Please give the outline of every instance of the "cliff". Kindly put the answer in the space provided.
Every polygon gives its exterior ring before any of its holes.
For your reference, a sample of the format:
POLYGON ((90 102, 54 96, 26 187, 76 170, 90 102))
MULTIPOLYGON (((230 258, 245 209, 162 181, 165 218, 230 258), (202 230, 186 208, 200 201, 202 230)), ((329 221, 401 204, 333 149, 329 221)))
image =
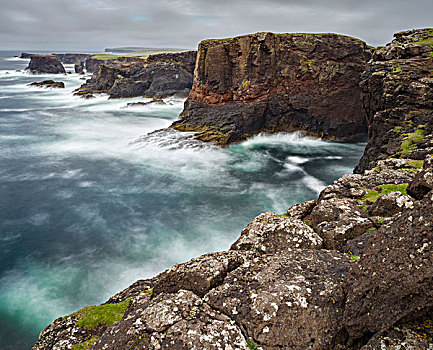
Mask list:
MULTIPOLYGON (((196 57, 196 51, 188 51, 188 52, 165 54, 151 55, 146 59, 134 57, 120 57, 115 60, 109 60, 99 63, 98 69, 89 80, 78 89, 76 94, 89 97, 96 93, 108 93, 111 98, 132 97, 141 96, 161 98, 174 95, 185 96, 189 95, 193 80, 193 73, 196 57)), ((93 59, 87 59, 86 64, 87 70, 89 64, 93 64, 93 59)))
POLYGON ((25 69, 33 73, 38 74, 40 73, 59 74, 61 73, 66 74, 66 72, 63 66, 57 57, 53 55, 33 55, 27 68, 25 69))
MULTIPOLYGON (((267 349, 360 349, 365 350, 432 349, 433 342, 433 151, 432 118, 424 118, 422 125, 414 125, 402 136, 408 145, 408 152, 403 152, 397 147, 387 149, 387 157, 376 158, 367 150, 363 157, 370 157, 374 168, 365 170, 358 168, 360 173, 345 175, 323 190, 318 199, 293 206, 283 214, 269 212, 259 215, 243 230, 239 238, 228 251, 207 254, 175 266, 151 279, 138 281, 100 306, 88 307, 56 320, 43 331, 33 349, 267 349)), ((367 67, 363 84, 363 104, 367 111, 374 109, 376 121, 369 122, 370 144, 381 150, 389 144, 381 134, 382 118, 387 118, 388 105, 412 108, 413 99, 378 92, 381 88, 395 84, 395 74, 380 74, 381 80, 369 73, 384 64, 382 57, 393 52, 396 43, 378 49, 367 67)), ((398 80, 401 92, 421 88, 426 102, 433 93, 431 62, 433 55, 418 57, 421 49, 407 52, 401 64, 412 64, 411 78, 398 80)), ((421 41, 429 43, 433 40, 432 29, 412 31, 410 35, 398 33, 396 39, 400 46, 411 45, 414 36, 428 35, 421 41)), ((408 127, 405 118, 397 118, 392 129, 408 127)), ((417 105, 430 117, 432 108, 425 103, 417 105)))
POLYGON ((370 56, 370 50, 363 41, 345 36, 333 34, 286 34, 258 33, 250 35, 227 39, 202 41, 199 46, 193 87, 179 120, 172 124, 172 128, 182 131, 198 131, 197 137, 205 141, 214 141, 222 145, 242 140, 261 131, 285 131, 302 130, 325 139, 356 140, 366 137, 367 130, 364 112, 360 98, 361 92, 359 85, 362 73, 370 56))

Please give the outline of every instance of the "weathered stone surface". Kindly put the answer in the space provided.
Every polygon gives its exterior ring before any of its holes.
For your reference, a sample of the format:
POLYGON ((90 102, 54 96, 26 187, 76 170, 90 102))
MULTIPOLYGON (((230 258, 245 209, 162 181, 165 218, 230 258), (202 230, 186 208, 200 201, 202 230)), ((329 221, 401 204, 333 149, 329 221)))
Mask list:
POLYGON ((302 220, 307 216, 311 214, 311 212, 316 205, 317 205, 317 201, 316 200, 312 200, 310 201, 309 201, 294 205, 287 210, 287 215, 293 218, 299 219, 302 220))
POLYGON ((292 250, 273 255, 264 255, 246 263, 229 274, 222 285, 214 289, 205 296, 204 300, 214 308, 227 315, 237 323, 247 337, 251 338, 264 349, 320 349, 331 348, 341 340, 343 328, 341 323, 345 299, 341 282, 350 265, 348 257, 337 252, 318 250, 292 250))
POLYGON ((428 319, 418 322, 414 322, 408 323, 394 327, 388 331, 380 332, 373 336, 366 345, 361 348, 361 350, 381 350, 385 349, 390 350, 433 350, 433 321, 428 319))
POLYGON ((432 243, 433 239, 433 195, 428 195, 423 200, 414 204, 413 209, 404 210, 391 224, 382 226, 367 246, 358 264, 353 266, 347 278, 345 290, 347 290, 347 301, 345 311, 344 323, 352 341, 368 334, 374 333, 392 326, 398 321, 404 318, 409 320, 433 306, 433 253, 432 243))
POLYGON ((199 138, 223 144, 241 140, 260 131, 303 130, 321 137, 333 139, 352 139, 366 136, 365 115, 359 98, 361 91, 358 85, 363 71, 370 55, 366 45, 362 41, 348 37, 334 34, 286 34, 258 33, 224 40, 207 40, 200 43, 199 47, 193 87, 179 121, 175 122, 171 127, 183 131, 208 131, 199 138))
POLYGON ((65 84, 62 82, 58 82, 51 80, 47 80, 40 82, 35 82, 28 85, 32 86, 45 87, 62 88, 65 88, 65 84))
POLYGON ((429 155, 424 162, 423 170, 417 174, 413 180, 408 187, 407 192, 415 198, 420 199, 429 192, 433 189, 433 157, 429 155))
POLYGON ((385 194, 379 197, 368 209, 368 213, 373 216, 391 216, 401 211, 405 208, 409 208, 413 206, 413 201, 409 196, 401 194, 400 192, 390 192, 392 193, 385 194))
POLYGON ((170 269, 158 276, 158 280, 153 287, 154 293, 168 292, 173 293, 181 289, 190 290, 199 296, 203 296, 211 289, 222 283, 227 274, 245 262, 245 254, 233 251, 227 251, 225 252, 209 253, 198 258, 190 260, 189 262, 172 266, 170 269))
POLYGON ((391 156, 415 159, 423 159, 425 154, 420 157, 420 149, 428 146, 421 143, 422 138, 427 135, 431 135, 433 128, 433 85, 430 81, 433 68, 433 47, 426 44, 429 40, 433 40, 433 29, 420 29, 395 34, 396 39, 385 47, 381 48, 376 51, 365 72, 361 84, 363 92, 363 103, 366 111, 369 128, 369 141, 363 156, 355 171, 360 173, 364 170, 374 168, 377 161, 391 156))
POLYGON ((322 239, 324 248, 342 250, 347 241, 362 235, 365 231, 373 226, 372 221, 368 219, 368 214, 359 208, 354 201, 344 198, 332 198, 326 200, 320 201, 311 214, 311 218, 313 223, 313 227, 322 239))
POLYGON ((261 254, 274 254, 291 248, 314 249, 320 249, 322 246, 322 239, 313 230, 313 229, 300 220, 282 215, 278 215, 273 212, 267 212, 259 215, 243 230, 240 237, 231 247, 232 250, 243 250, 259 252, 261 254))
POLYGON ((53 55, 32 55, 30 62, 26 70, 28 70, 32 73, 41 74, 39 73, 60 74, 60 73, 67 74, 63 66, 57 57, 53 55))
POLYGON ((144 293, 134 298, 131 305, 122 321, 108 329, 101 338, 97 341, 92 349, 107 349, 120 350, 136 348, 143 349, 209 349, 218 350, 222 349, 229 350, 247 349, 247 342, 238 326, 226 316, 219 312, 214 310, 195 294, 189 291, 181 290, 174 294, 163 293, 153 298, 148 294, 144 293))

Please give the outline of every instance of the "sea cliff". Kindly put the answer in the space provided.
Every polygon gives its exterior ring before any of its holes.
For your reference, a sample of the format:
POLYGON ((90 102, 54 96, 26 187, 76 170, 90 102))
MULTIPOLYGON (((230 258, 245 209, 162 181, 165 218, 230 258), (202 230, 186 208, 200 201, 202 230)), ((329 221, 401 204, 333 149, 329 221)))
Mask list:
MULTIPOLYGON (((56 320, 43 331, 33 349, 283 349, 431 349, 433 344, 433 173, 432 95, 433 29, 420 29, 396 34, 392 44, 375 50, 362 75, 362 106, 368 117, 369 142, 356 174, 347 174, 324 189, 316 200, 295 205, 282 214, 269 212, 259 215, 243 231, 228 251, 207 254, 175 266, 151 279, 138 281, 100 306, 88 307, 56 320)), ((200 86, 200 52, 195 71, 194 87, 200 86)), ((209 93, 212 103, 219 104, 222 95, 209 93)), ((193 90, 189 99, 199 99, 193 90)))
POLYGON ((204 40, 199 46, 193 86, 179 121, 173 123, 172 128, 183 131, 197 131, 200 139, 206 141, 213 141, 222 145, 242 140, 251 135, 264 131, 268 132, 301 130, 326 139, 355 140, 366 138, 367 129, 365 119, 365 113, 360 99, 361 91, 359 85, 362 73, 370 56, 370 48, 360 40, 338 34, 288 34, 259 33, 232 38, 216 40, 204 40))

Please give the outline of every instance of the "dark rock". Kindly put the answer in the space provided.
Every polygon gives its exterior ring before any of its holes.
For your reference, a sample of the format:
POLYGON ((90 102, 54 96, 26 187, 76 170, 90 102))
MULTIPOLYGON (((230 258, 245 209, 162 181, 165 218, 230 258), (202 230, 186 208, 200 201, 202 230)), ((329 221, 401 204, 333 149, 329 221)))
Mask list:
POLYGON ((342 250, 346 244, 347 241, 355 238, 363 234, 368 229, 373 227, 373 223, 368 217, 367 213, 359 208, 355 202, 349 199, 343 198, 332 198, 327 200, 319 201, 318 205, 312 211, 311 216, 313 227, 322 239, 324 248, 342 250))
POLYGON ((420 29, 395 34, 396 38, 392 43, 376 51, 372 61, 370 61, 364 74, 361 84, 363 92, 363 104, 366 111, 369 128, 369 141, 359 165, 355 168, 355 172, 360 173, 365 170, 374 168, 379 159, 399 156, 403 158, 422 159, 427 155, 419 155, 420 149, 429 146, 421 144, 422 138, 433 133, 433 85, 430 81, 433 68, 433 48, 425 44, 425 40, 433 40, 433 29, 420 29))
POLYGON ((158 104, 163 105, 167 104, 163 101, 164 100, 159 98, 155 98, 148 102, 141 102, 127 103, 127 107, 132 106, 143 106, 151 104, 158 104))
POLYGON ((433 282, 433 225, 433 212, 432 208, 433 196, 427 196, 422 200, 415 203, 413 209, 405 210, 395 218, 392 224, 382 226, 368 243, 358 264, 353 266, 347 277, 346 283, 347 299, 345 311, 344 322, 346 328, 352 341, 391 327, 398 321, 404 318, 409 321, 433 306, 433 291, 431 287, 433 282))
POLYGON ((416 175, 412 182, 408 185, 407 191, 410 195, 417 199, 421 199, 429 192, 433 189, 433 156, 428 156, 424 162, 423 170, 416 174, 416 175))
POLYGON ((31 59, 34 54, 22 52, 19 58, 24 59, 31 59))
POLYGON ((197 60, 194 84, 179 121, 174 122, 172 127, 181 131, 199 131, 201 140, 211 140, 221 144, 238 141, 261 131, 285 131, 302 130, 329 139, 346 139, 364 138, 367 132, 364 112, 359 98, 361 91, 358 85, 363 71, 370 55, 364 42, 349 37, 333 34, 316 35, 312 34, 286 34, 258 33, 224 40, 207 40, 200 43, 197 60), (203 131, 212 131, 208 138, 203 131))
POLYGON ((75 62, 74 67, 75 73, 79 74, 84 73, 84 65, 83 61, 78 60, 80 61, 75 62))
POLYGON ((56 53, 52 54, 55 55, 62 63, 67 64, 76 64, 76 63, 81 61, 82 62, 86 61, 87 58, 91 56, 88 54, 69 53, 63 54, 54 54, 56 53))
POLYGON ((60 73, 67 74, 63 66, 56 56, 52 55, 32 55, 29 65, 26 69, 33 73, 39 74, 41 73, 60 74, 60 73))
POLYGON ((97 59, 90 57, 85 60, 85 67, 87 72, 92 73, 98 71, 100 65, 106 62, 103 60, 97 59))
POLYGON ((379 197, 368 209, 368 213, 373 216, 392 216, 397 213, 402 211, 405 208, 409 208, 413 206, 413 200, 408 196, 404 195, 399 192, 390 192, 392 193, 385 194, 379 197))
POLYGON ((61 88, 65 88, 65 84, 62 82, 58 82, 51 80, 47 80, 40 82, 35 82, 28 85, 31 86, 46 87, 61 88))
POLYGON ((275 255, 262 255, 228 274, 223 284, 212 290, 203 299, 215 309, 235 320, 246 336, 252 339, 264 349, 322 349, 331 348, 340 341, 344 331, 341 323, 343 314, 345 298, 341 283, 350 265, 349 259, 336 251, 308 250, 287 250, 275 255))

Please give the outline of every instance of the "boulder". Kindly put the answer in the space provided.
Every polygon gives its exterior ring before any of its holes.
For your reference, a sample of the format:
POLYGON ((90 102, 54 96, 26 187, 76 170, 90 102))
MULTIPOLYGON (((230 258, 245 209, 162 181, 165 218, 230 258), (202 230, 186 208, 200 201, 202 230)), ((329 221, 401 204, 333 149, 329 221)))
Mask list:
POLYGON ((274 254, 291 248, 298 249, 320 249, 322 246, 322 239, 313 230, 313 229, 300 220, 283 215, 279 215, 273 212, 267 212, 259 215, 243 230, 240 237, 231 247, 232 250, 240 250, 255 251, 261 254, 274 254))
POLYGON ((79 74, 84 73, 84 65, 83 61, 78 60, 80 61, 75 62, 74 67, 75 73, 79 74))
POLYGON ((421 199, 425 195, 433 189, 433 156, 428 156, 424 162, 423 170, 418 173, 408 186, 407 191, 410 195, 417 199, 421 199))
POLYGON ((400 212, 405 208, 409 208, 413 206, 413 202, 410 197, 399 192, 392 192, 387 194, 381 195, 368 209, 368 213, 373 216, 384 216, 388 217, 400 212))
POLYGON ((39 73, 61 74, 59 73, 67 74, 63 66, 57 57, 53 55, 32 55, 30 62, 26 70, 28 70, 32 73, 41 74, 39 73))

